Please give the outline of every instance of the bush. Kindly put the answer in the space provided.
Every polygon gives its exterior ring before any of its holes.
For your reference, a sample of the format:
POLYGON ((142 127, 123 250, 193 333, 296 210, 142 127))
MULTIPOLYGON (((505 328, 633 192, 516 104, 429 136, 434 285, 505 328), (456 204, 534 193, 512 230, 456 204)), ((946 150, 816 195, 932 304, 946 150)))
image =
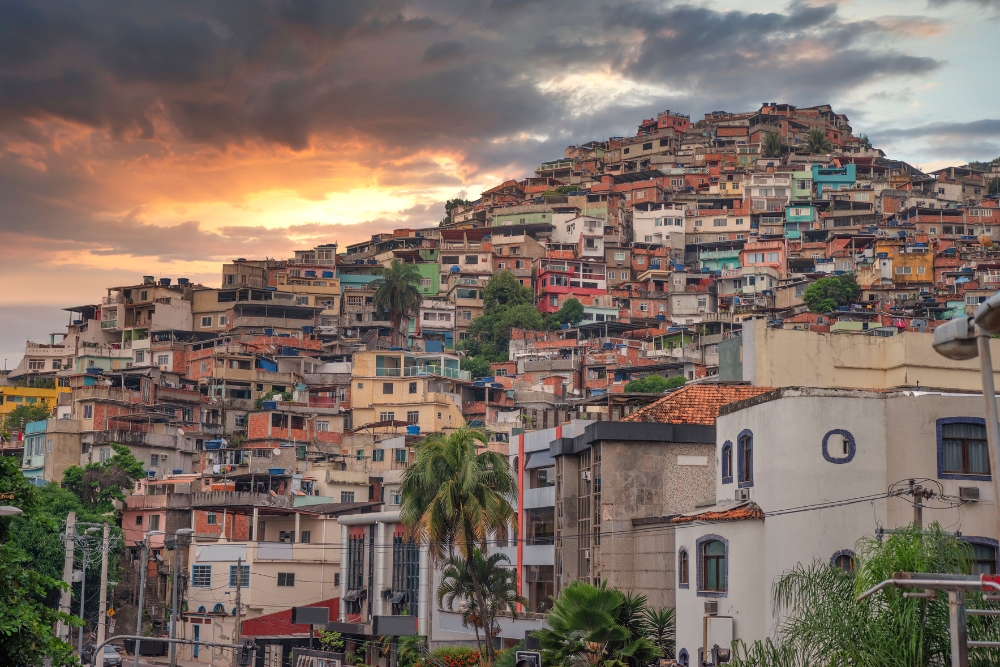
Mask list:
POLYGON ((516 652, 521 651, 525 649, 524 642, 520 641, 517 645, 499 652, 494 663, 494 667, 515 667, 516 663, 516 652))
POLYGON ((651 375, 641 379, 629 381, 624 388, 624 392, 655 393, 661 393, 667 390, 677 388, 682 386, 686 383, 686 379, 682 376, 678 376, 667 379, 657 375, 651 375))
MULTIPOLYGON (((469 647, 459 646, 452 646, 450 647, 445 647, 432 651, 432 655, 448 667, 478 667, 480 663, 480 654, 478 650, 469 647)), ((422 658, 415 663, 415 667, 436 667, 426 659, 422 658)))

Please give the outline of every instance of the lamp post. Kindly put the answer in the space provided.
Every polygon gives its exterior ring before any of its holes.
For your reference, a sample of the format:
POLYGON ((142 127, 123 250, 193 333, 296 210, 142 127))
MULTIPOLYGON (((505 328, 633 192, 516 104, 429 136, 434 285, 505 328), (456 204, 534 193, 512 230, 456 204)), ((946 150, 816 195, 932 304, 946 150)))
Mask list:
POLYGON ((0 506, 0 517, 7 517, 14 516, 18 515, 22 513, 22 509, 17 507, 11 506, 0 506))
MULTIPOLYGON (((1000 333, 1000 292, 979 306, 973 317, 965 316, 953 320, 935 329, 933 347, 941 355, 954 360, 968 360, 979 356, 981 379, 985 403, 987 435, 991 482, 995 502, 1000 502, 1000 426, 996 399, 990 343, 991 334, 1000 333)), ((997 505, 997 530, 1000 537, 1000 505, 997 505)))
MULTIPOLYGON (((163 531, 148 531, 141 544, 140 571, 140 583, 136 624, 136 636, 141 636, 144 591, 149 549, 149 538, 154 535, 163 535, 163 531)), ((140 640, 136 640, 135 644, 134 667, 139 667, 139 662, 140 640)))
MULTIPOLYGON (((83 622, 78 632, 78 655, 82 656, 83 646, 83 639, 85 623, 85 580, 87 564, 90 557, 91 549, 84 547, 83 552, 81 579, 80 610, 80 618, 83 622)), ((85 530, 82 537, 87 538, 87 534, 95 531, 96 529, 92 527, 85 530)))
MULTIPOLYGON (((174 559, 171 614, 170 639, 176 639, 177 625, 177 619, 179 611, 178 602, 178 580, 180 575, 183 559, 183 550, 180 538, 189 536, 195 532, 192 528, 182 528, 175 531, 174 535, 177 540, 176 552, 174 559)), ((170 667, 176 667, 177 663, 176 646, 175 642, 170 644, 170 667)))

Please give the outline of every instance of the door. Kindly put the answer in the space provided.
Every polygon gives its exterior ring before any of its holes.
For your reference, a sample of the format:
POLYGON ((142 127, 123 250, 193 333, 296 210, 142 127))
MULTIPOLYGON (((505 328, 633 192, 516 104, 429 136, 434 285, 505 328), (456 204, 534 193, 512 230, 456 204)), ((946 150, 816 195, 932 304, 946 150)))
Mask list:
POLYGON ((199 654, 199 646, 198 642, 200 641, 200 625, 193 625, 193 639, 196 643, 194 644, 193 653, 194 658, 197 658, 199 654))

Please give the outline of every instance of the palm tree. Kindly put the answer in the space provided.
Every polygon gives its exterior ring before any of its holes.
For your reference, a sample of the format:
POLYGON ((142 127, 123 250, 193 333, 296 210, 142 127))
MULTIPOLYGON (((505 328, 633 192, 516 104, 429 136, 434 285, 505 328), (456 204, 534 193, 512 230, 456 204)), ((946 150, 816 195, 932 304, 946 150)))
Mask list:
MULTIPOLYGON (((486 603, 487 583, 482 580, 474 563, 476 549, 486 554, 488 536, 494 535, 503 540, 512 526, 516 532, 517 517, 512 505, 517 496, 517 484, 505 456, 487 449, 488 437, 482 430, 461 428, 448 435, 433 434, 417 444, 414 464, 405 471, 401 487, 401 520, 412 538, 429 546, 431 556, 439 563, 457 553, 467 564, 477 607, 485 613, 483 628, 492 628, 491 606, 486 603)), ((494 657, 493 646, 489 641, 485 648, 488 663, 492 664, 494 657)))
POLYGON ((761 146, 761 151, 764 157, 774 158, 783 156, 786 147, 783 139, 778 133, 774 132, 765 133, 761 146))
POLYGON ((627 596, 603 583, 598 587, 580 581, 574 581, 561 592, 547 616, 548 627, 534 633, 539 640, 542 651, 543 664, 589 667, 628 667, 632 665, 645 665, 660 655, 659 650, 638 627, 630 628, 622 623, 622 619, 642 618, 636 612, 635 603, 645 604, 645 596, 627 596))
POLYGON ((486 642, 490 644, 500 629, 494 620, 498 614, 508 613, 514 618, 518 617, 518 604, 526 605, 528 600, 518 594, 515 570, 510 567, 510 562, 506 555, 498 553, 486 558, 480 549, 474 549, 473 564, 483 588, 488 611, 484 615, 476 602, 476 594, 470 565, 464 558, 454 557, 447 559, 437 591, 438 604, 452 609, 457 598, 465 602, 462 611, 463 626, 475 628, 477 642, 481 655, 483 650, 478 629, 484 628, 486 642))
POLYGON ((829 153, 832 149, 832 145, 823 130, 819 129, 812 129, 809 133, 805 146, 807 152, 815 154, 829 153))
POLYGON ((419 290, 421 275, 415 264, 406 264, 398 259, 393 259, 389 267, 375 267, 372 272, 380 278, 370 283, 375 289, 373 304, 376 310, 387 311, 392 328, 393 343, 395 344, 403 321, 416 312, 422 300, 422 295, 419 290))
POLYGON ((646 629, 646 635, 660 650, 663 657, 670 658, 674 657, 676 634, 676 622, 675 609, 667 607, 659 610, 648 608, 644 609, 644 618, 646 629))

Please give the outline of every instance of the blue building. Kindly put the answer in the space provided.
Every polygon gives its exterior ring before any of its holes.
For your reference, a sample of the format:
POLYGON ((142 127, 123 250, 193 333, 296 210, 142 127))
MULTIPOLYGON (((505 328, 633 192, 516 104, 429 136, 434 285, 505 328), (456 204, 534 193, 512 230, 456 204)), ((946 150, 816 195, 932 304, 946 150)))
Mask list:
POLYGON ((786 206, 785 213, 785 225, 784 223, 785 238, 792 239, 797 239, 801 238, 801 231, 812 229, 813 223, 817 220, 815 207, 811 204, 798 203, 786 206))

